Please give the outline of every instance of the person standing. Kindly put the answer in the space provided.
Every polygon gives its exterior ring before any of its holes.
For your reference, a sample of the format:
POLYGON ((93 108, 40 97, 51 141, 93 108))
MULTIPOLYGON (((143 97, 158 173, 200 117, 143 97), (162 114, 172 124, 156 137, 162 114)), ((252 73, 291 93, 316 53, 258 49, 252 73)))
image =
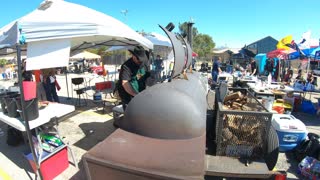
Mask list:
POLYGON ((220 73, 222 72, 221 67, 221 63, 220 65, 221 61, 221 57, 217 57, 219 58, 215 58, 213 63, 212 74, 212 80, 215 82, 217 82, 217 80, 219 73, 220 73))
POLYGON ((273 58, 269 58, 266 63, 265 68, 267 77, 270 73, 273 77, 273 75, 274 63, 273 58))
POLYGON ((47 100, 45 91, 43 83, 43 76, 41 70, 33 70, 33 75, 34 73, 35 80, 37 84, 37 97, 39 101, 45 101, 47 100))
POLYGON ((157 55, 155 60, 154 61, 155 69, 156 77, 156 81, 162 80, 161 79, 161 73, 164 67, 163 66, 163 61, 160 56, 161 55, 157 55))
POLYGON ((259 74, 258 71, 258 67, 256 62, 254 58, 251 58, 251 64, 250 62, 251 70, 251 75, 256 76, 259 74))
MULTIPOLYGON (((60 103, 59 98, 57 94, 56 87, 57 82, 56 81, 55 70, 53 69, 49 69, 44 75, 44 83, 43 83, 46 95, 47 100, 51 102, 56 102, 60 103)), ((57 89, 60 90, 60 87, 57 89)))
POLYGON ((148 62, 149 58, 147 56, 146 52, 142 47, 138 46, 133 50, 129 50, 132 55, 132 57, 130 58, 121 65, 121 67, 119 75, 119 80, 117 84, 117 90, 122 102, 123 109, 125 110, 129 103, 139 92, 143 91, 146 87, 146 80, 150 75, 148 67, 148 62))
POLYGON ((194 56, 192 58, 192 69, 195 70, 195 68, 196 60, 194 56))

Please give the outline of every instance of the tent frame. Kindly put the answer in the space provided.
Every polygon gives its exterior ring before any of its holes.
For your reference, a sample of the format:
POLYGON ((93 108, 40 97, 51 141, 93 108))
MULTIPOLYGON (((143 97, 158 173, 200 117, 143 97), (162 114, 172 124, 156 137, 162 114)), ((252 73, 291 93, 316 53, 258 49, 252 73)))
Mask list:
POLYGON ((42 178, 43 180, 42 172, 41 174, 40 166, 37 155, 36 154, 33 143, 32 138, 31 130, 30 129, 28 113, 24 113, 26 112, 26 104, 24 100, 24 95, 22 79, 22 68, 21 53, 21 49, 20 44, 16 44, 17 53, 18 74, 18 81, 20 89, 21 99, 20 97, 22 108, 21 107, 22 113, 22 115, 25 122, 25 125, 28 142, 31 152, 37 168, 37 172, 39 175, 41 180, 42 178))

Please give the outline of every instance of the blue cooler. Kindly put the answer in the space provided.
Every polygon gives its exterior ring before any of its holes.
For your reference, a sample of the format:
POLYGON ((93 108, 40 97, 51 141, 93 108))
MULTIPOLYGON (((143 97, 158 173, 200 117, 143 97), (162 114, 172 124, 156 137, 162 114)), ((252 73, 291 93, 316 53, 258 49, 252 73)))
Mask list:
POLYGON ((285 114, 273 114, 272 121, 272 127, 276 130, 279 140, 279 151, 289 151, 295 148, 302 140, 306 139, 308 133, 305 124, 298 119, 291 115, 285 114))

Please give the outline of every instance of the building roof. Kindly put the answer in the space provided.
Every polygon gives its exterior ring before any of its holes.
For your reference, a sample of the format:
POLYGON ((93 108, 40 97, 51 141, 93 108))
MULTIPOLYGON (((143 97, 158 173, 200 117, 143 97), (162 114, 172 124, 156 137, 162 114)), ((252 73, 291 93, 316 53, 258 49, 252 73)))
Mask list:
POLYGON ((222 49, 215 49, 214 48, 213 53, 217 54, 221 54, 226 52, 229 51, 233 53, 240 53, 238 52, 242 49, 240 48, 224 48, 222 49))
POLYGON ((278 42, 279 41, 270 36, 266 36, 268 37, 265 37, 252 43, 251 43, 248 45, 246 46, 249 46, 263 40, 270 38, 278 42))

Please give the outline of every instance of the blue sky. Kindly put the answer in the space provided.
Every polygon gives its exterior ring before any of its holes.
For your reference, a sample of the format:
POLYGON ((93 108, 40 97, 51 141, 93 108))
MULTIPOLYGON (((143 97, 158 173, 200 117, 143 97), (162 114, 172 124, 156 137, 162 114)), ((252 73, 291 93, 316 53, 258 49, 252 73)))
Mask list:
MULTIPOLYGON (((202 0, 192 1, 170 0, 77 0, 66 0, 72 2, 86 6, 109 15, 127 24, 135 30, 143 30, 146 32, 154 32, 163 33, 157 24, 165 26, 172 21, 176 26, 175 32, 178 28, 178 24, 187 21, 193 18, 196 27, 200 33, 207 34, 212 37, 217 46, 225 46, 239 48, 244 46, 269 35, 278 40, 287 35, 291 34, 296 41, 300 40, 302 34, 308 30, 312 31, 312 38, 320 39, 320 25, 319 21, 320 15, 320 0, 314 0, 299 1, 291 0, 246 0, 242 1, 238 0, 202 0), (126 16, 120 11, 128 9, 126 16)), ((30 12, 39 6, 42 0, 12 0, 1 2, 0 11, 0 27, 30 12)))

